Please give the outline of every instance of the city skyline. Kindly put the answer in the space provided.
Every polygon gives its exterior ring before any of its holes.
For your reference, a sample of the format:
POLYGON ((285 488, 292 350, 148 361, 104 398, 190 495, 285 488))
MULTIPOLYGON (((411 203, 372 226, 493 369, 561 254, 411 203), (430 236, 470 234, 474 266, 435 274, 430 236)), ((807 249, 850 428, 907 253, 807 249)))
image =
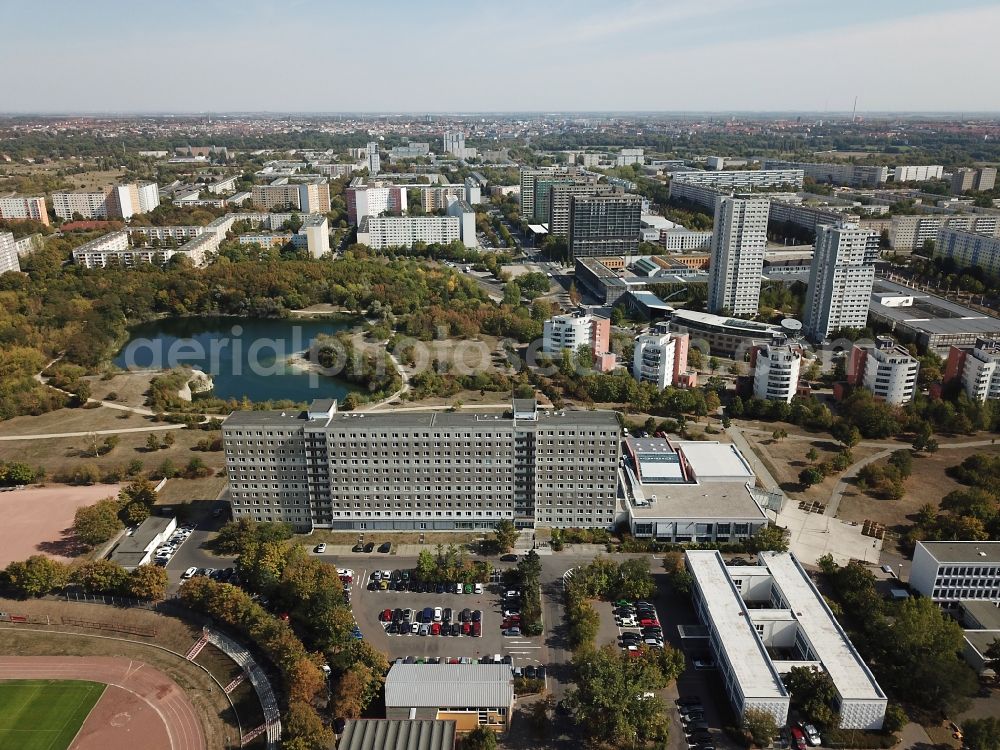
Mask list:
MULTIPOLYGON (((0 111, 8 113, 93 112, 331 112, 850 112, 857 96, 859 112, 986 112, 1000 110, 1000 93, 978 84, 1000 74, 1000 61, 985 45, 969 43, 969 30, 998 28, 1000 9, 980 0, 960 0, 944 10, 930 2, 888 2, 871 6, 852 0, 830 7, 802 7, 788 0, 767 0, 749 5, 727 0, 628 3, 612 11, 594 2, 549 4, 545 6, 440 3, 428 13, 414 16, 409 6, 387 1, 377 16, 359 7, 332 7, 310 0, 278 4, 261 0, 240 5, 177 3, 167 7, 134 7, 114 0, 95 10, 60 1, 51 3, 43 45, 34 34, 8 39, 0 53, 0 64, 36 74, 11 78, 0 111), (206 40, 193 62, 168 53, 190 44, 193 32, 206 40), (453 63, 433 68, 400 62, 441 55, 453 63), (955 76, 942 59, 954 60, 978 74, 955 76), (67 72, 101 70, 99 83, 67 72), (740 86, 718 86, 720 80, 738 71, 740 86), (371 86, 339 86, 364 73, 371 86), (265 65, 261 55, 285 60, 286 64, 265 65), (240 59, 253 75, 239 73, 240 59), (370 23, 370 33, 356 33, 370 23)), ((23 4, 4 11, 11 28, 33 28, 32 10, 23 4)))

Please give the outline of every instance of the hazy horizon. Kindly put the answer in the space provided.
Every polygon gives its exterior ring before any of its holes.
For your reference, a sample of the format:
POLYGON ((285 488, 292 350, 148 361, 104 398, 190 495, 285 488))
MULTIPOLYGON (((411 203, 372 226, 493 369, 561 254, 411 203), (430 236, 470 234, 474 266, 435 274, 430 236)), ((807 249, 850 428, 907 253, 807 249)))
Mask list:
POLYGON ((946 8, 928 0, 805 4, 791 0, 633 0, 614 6, 592 0, 494 4, 446 0, 415 10, 411 4, 386 0, 376 8, 305 0, 252 0, 239 4, 183 1, 146 5, 109 0, 96 6, 53 0, 40 23, 37 7, 17 3, 3 12, 9 33, 0 51, 0 64, 19 74, 7 77, 0 110, 7 114, 332 114, 703 113, 844 114, 852 111, 856 96, 858 113, 986 114, 1000 111, 1000 90, 988 83, 1000 77, 1000 60, 988 40, 1000 24, 1000 5, 984 0, 954 0, 946 8))

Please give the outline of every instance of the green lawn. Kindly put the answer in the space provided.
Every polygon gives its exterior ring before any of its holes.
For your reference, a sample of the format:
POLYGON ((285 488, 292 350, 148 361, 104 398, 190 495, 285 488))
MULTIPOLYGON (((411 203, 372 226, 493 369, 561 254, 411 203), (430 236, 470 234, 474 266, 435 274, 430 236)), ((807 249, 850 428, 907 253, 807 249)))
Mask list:
POLYGON ((74 738, 91 710, 104 691, 105 685, 91 682, 68 680, 13 680, 0 682, 0 748, 17 748, 21 750, 65 750, 74 738))

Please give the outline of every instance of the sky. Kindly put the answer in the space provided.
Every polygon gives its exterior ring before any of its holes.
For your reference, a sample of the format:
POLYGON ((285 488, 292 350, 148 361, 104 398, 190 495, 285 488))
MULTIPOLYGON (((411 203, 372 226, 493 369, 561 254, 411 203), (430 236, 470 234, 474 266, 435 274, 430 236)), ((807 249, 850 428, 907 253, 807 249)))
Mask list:
POLYGON ((664 0, 427 0, 369 0, 349 3, 338 0, 129 0, 7 2, 0 13, 0 66, 8 72, 0 92, 0 112, 223 112, 778 111, 850 112, 857 96, 859 113, 894 111, 1000 112, 1000 56, 993 45, 1000 29, 1000 4, 995 0, 664 0))

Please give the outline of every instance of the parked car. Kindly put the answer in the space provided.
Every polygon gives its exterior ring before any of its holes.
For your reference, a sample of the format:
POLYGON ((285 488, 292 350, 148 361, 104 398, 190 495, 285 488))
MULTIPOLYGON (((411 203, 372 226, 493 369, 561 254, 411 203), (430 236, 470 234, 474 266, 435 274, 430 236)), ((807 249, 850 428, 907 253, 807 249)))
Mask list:
POLYGON ((391 550, 391 542, 386 542, 380 545, 378 549, 379 553, 389 553, 391 550))
POLYGON ((804 734, 800 728, 795 726, 790 727, 791 743, 797 750, 806 750, 807 746, 804 734))
POLYGON ((356 553, 360 553, 364 551, 364 547, 362 544, 358 543, 359 544, 355 544, 352 548, 352 552, 356 553))
POLYGON ((471 621, 472 615, 470 609, 466 608, 460 612, 459 619, 462 623, 471 621))
POLYGON ((427 622, 419 624, 418 629, 418 634, 421 636, 427 636, 430 631, 430 626, 427 622))
POLYGON ((709 658, 703 659, 695 659, 693 663, 695 668, 699 670, 708 670, 715 669, 716 665, 713 659, 709 658))
POLYGON ((475 583, 474 586, 474 593, 477 594, 481 594, 484 592, 484 588, 483 583, 475 583))
POLYGON ((502 631, 502 635, 508 637, 517 637, 522 635, 520 627, 514 627, 502 631))
POLYGON ((462 635, 467 636, 471 635, 472 623, 468 621, 463 621, 461 624, 461 631, 462 635))
POLYGON ((482 633, 482 623, 479 621, 475 621, 472 623, 471 634, 474 637, 481 637, 482 633))
POLYGON ((434 611, 432 607, 427 607, 423 609, 420 620, 424 623, 428 623, 434 620, 434 611))
POLYGON ((472 612, 472 622, 480 622, 482 618, 482 611, 477 609, 472 612))
POLYGON ((450 608, 444 608, 442 614, 442 621, 449 624, 452 620, 453 610, 450 608))
POLYGON ((368 542, 370 543, 365 544, 363 548, 363 552, 368 553, 370 553, 374 551, 375 545, 373 542, 368 542))
POLYGON ((431 635, 437 636, 441 634, 441 624, 438 622, 434 622, 431 626, 431 635))
POLYGON ((504 562, 517 562, 519 557, 515 554, 505 554, 500 557, 500 560, 504 562))
POLYGON ((443 611, 441 607, 435 607, 433 611, 432 617, 434 622, 439 623, 443 620, 443 611))
POLYGON ((822 740, 818 731, 814 725, 806 723, 801 725, 801 728, 809 745, 815 747, 820 745, 822 740))
POLYGON ((386 608, 381 613, 379 616, 379 619, 384 622, 387 621, 392 621, 393 610, 386 608))
POLYGON ((454 593, 458 594, 462 594, 463 592, 463 585, 460 583, 455 583, 454 588, 454 593))
POLYGON ((189 568, 185 570, 181 577, 181 578, 186 580, 191 578, 197 573, 197 568, 193 567, 189 567, 189 568))
POLYGON ((315 548, 315 552, 319 554, 323 553, 326 551, 327 545, 324 543, 319 543, 315 548))

